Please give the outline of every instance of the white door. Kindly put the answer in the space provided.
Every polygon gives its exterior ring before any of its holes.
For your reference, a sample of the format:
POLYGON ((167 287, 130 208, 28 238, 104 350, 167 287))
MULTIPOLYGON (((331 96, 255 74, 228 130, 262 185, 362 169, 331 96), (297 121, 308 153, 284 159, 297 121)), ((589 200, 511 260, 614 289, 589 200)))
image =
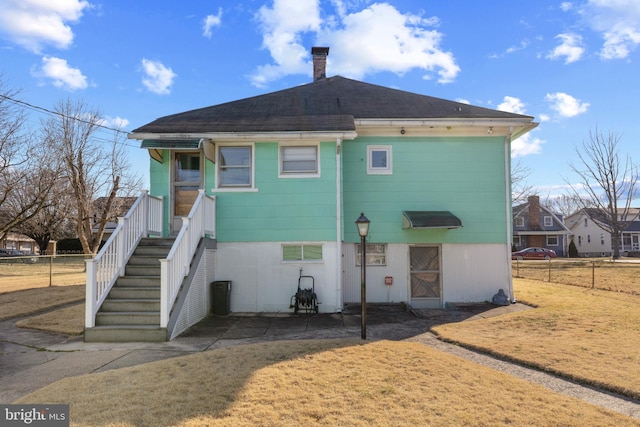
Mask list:
POLYGON ((410 246, 410 265, 409 270, 411 303, 412 307, 419 308, 442 308, 442 303, 441 298, 442 298, 440 247, 436 246, 410 246))

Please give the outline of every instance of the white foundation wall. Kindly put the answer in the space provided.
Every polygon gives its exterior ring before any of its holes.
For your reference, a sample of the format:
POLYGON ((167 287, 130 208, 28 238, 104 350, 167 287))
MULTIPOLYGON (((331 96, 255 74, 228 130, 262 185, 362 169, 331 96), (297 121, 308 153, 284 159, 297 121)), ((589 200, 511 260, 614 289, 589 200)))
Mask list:
MULTIPOLYGON (((216 265, 215 280, 231 280, 230 308, 232 312, 272 312, 294 312, 289 307, 291 298, 297 291, 300 267, 304 276, 313 276, 320 312, 336 312, 338 304, 338 288, 336 268, 336 242, 308 242, 323 245, 323 260, 319 262, 282 262, 282 242, 218 243, 216 254, 216 265)), ((308 279, 302 282, 302 288, 308 288, 312 285, 308 279)))
POLYGON ((507 295, 510 295, 511 272, 510 253, 510 247, 504 244, 452 244, 442 246, 442 260, 443 302, 476 302, 491 301, 493 296, 498 293, 499 289, 503 289, 507 295))
MULTIPOLYGON (((477 302, 490 301, 501 287, 509 296, 510 278, 510 247, 504 244, 442 244, 441 249, 441 266, 442 304, 449 302, 477 302)), ((387 264, 383 266, 368 266, 366 271, 367 293, 367 303, 386 303, 405 302, 411 305, 409 273, 409 244, 387 244, 387 264), (385 285, 386 276, 392 277, 393 285, 385 285)), ((355 244, 343 244, 343 295, 344 303, 360 303, 361 283, 360 267, 355 265, 355 244)))

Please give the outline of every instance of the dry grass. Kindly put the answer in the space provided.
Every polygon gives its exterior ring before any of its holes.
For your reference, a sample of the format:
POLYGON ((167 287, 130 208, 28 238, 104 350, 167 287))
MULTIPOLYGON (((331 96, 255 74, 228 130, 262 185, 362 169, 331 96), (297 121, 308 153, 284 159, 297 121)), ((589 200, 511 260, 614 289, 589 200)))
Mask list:
POLYGON ((62 286, 28 289, 12 292, 0 293, 0 306, 2 309, 0 312, 0 320, 5 320, 41 312, 72 303, 84 301, 85 295, 85 285, 76 285, 74 286, 62 286))
POLYGON ((363 344, 355 340, 268 342, 266 343, 240 346, 171 359, 135 367, 65 379, 20 399, 17 403, 69 403, 71 412, 71 426, 287 426, 314 425, 350 426, 430 425, 437 426, 465 425, 488 426, 526 425, 565 426, 586 424, 608 426, 639 425, 635 420, 547 390, 543 388, 415 343, 383 341, 363 344))
POLYGON ((512 261, 514 277, 573 285, 584 287, 622 292, 640 295, 640 262, 613 262, 609 259, 591 259, 571 260, 562 259, 549 261, 512 261))
POLYGON ((22 320, 16 323, 18 327, 38 330, 68 335, 82 335, 84 332, 84 326, 85 304, 77 304, 70 307, 64 308, 47 313, 22 320))
POLYGON ((38 263, 28 264, 17 262, 10 263, 6 260, 2 260, 0 264, 0 293, 11 292, 19 290, 52 286, 63 286, 84 284, 86 280, 85 265, 84 256, 75 256, 39 257, 38 263))
POLYGON ((514 284, 516 297, 523 302, 534 305, 539 308, 498 317, 438 326, 433 329, 441 338, 505 357, 509 359, 640 399, 640 296, 522 279, 515 279, 514 284))

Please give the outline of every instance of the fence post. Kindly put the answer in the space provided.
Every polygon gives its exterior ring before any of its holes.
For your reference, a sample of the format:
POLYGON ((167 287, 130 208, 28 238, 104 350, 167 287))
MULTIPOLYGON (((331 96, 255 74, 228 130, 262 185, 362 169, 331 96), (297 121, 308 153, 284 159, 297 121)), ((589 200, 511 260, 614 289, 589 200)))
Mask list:
POLYGON ((548 262, 548 281, 550 284, 551 280, 551 259, 549 259, 548 262))
POLYGON ((85 260, 86 276, 86 286, 85 327, 90 328, 95 327, 95 308, 96 292, 95 288, 96 284, 96 263, 94 259, 85 260))
POLYGON ((595 286, 595 261, 592 261, 592 290, 595 286))
POLYGON ((49 265, 50 269, 49 276, 49 287, 52 287, 52 262, 53 256, 49 256, 49 265))

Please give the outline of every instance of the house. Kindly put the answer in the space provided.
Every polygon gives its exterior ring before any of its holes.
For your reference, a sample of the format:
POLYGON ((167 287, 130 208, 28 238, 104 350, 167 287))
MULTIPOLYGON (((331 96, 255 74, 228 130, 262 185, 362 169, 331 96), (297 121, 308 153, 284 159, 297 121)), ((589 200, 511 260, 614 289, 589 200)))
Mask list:
POLYGON ((541 247, 554 250, 558 256, 567 256, 568 242, 567 236, 569 235, 570 231, 564 223, 562 215, 553 212, 544 206, 540 204, 539 196, 533 195, 528 197, 527 202, 513 207, 513 244, 516 249, 519 250, 529 247, 541 247))
MULTIPOLYGON (((205 317, 212 292, 207 288, 212 281, 231 281, 230 310, 234 312, 288 312, 301 275, 312 277, 320 312, 340 312, 346 304, 361 302, 360 238, 354 221, 364 212, 371 223, 366 245, 367 303, 403 302, 417 308, 443 308, 448 303, 489 301, 502 287, 513 300, 510 257, 511 249, 510 161, 511 141, 537 126, 533 118, 379 86, 338 76, 325 77, 325 66, 329 48, 312 48, 314 81, 288 89, 163 117, 134 130, 129 138, 138 139, 151 156, 149 201, 162 211, 162 220, 152 231, 165 237, 177 237, 172 254, 180 241, 191 239, 185 265, 162 275, 161 327, 167 327, 171 337, 183 326, 205 317), (194 319, 180 320, 182 311, 175 306, 187 307, 194 319), (193 239, 188 237, 193 227, 201 227, 193 239), (170 280, 190 282, 189 287, 170 280)), ((87 328, 95 326, 95 313, 109 285, 88 285, 87 328)))
MULTIPOLYGON (((585 208, 569 216, 566 221, 571 233, 571 237, 581 257, 604 257, 612 256, 613 252, 612 238, 607 226, 608 215, 600 209, 594 208, 585 208)), ((623 209, 619 209, 619 220, 623 222, 623 230, 620 243, 620 251, 622 255, 626 255, 640 253, 640 208, 630 208, 625 214, 623 209)))
MULTIPOLYGON (((111 235, 117 226, 117 218, 125 215, 136 201, 136 197, 114 197, 110 211, 114 213, 108 217, 104 229, 103 240, 107 240, 111 235)), ((108 201, 108 197, 98 197, 94 202, 94 212, 92 220, 91 218, 92 230, 93 233, 97 233, 100 225, 98 218, 101 217, 108 201)))
POLYGON ((39 254, 39 248, 36 242, 32 239, 22 234, 10 232, 5 235, 0 241, 0 249, 5 249, 18 250, 27 254, 39 254))

